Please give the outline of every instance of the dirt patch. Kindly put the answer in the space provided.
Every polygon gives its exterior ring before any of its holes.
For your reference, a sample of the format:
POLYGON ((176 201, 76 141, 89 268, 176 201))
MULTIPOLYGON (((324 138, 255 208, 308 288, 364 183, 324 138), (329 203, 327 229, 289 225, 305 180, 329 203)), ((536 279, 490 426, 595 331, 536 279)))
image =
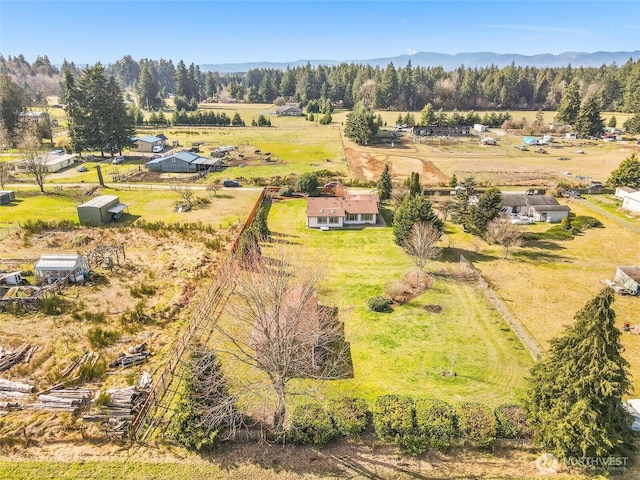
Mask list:
POLYGON ((345 151, 351 177, 363 181, 378 180, 385 166, 389 165, 392 176, 397 179, 407 178, 413 172, 419 172, 421 181, 425 185, 436 185, 448 182, 448 177, 442 173, 434 163, 426 159, 416 156, 416 152, 402 153, 392 149, 387 149, 382 153, 364 151, 353 148, 346 148, 345 151))
POLYGON ((440 305, 434 304, 428 304, 423 307, 427 312, 434 313, 442 313, 443 309, 444 308, 440 305))

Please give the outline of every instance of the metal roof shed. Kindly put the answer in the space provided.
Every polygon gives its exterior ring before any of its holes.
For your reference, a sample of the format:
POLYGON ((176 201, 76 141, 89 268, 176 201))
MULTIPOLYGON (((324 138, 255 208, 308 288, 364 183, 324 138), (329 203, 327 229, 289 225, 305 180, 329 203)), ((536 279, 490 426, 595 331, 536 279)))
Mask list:
POLYGON ((69 277, 71 281, 81 281, 85 279, 89 271, 86 258, 78 254, 43 254, 35 264, 36 277, 51 283, 58 281, 64 278, 69 277))
POLYGON ((77 207, 80 224, 85 225, 98 226, 108 223, 121 217, 123 213, 128 207, 128 205, 121 203, 118 196, 112 195, 103 195, 92 199, 77 207))

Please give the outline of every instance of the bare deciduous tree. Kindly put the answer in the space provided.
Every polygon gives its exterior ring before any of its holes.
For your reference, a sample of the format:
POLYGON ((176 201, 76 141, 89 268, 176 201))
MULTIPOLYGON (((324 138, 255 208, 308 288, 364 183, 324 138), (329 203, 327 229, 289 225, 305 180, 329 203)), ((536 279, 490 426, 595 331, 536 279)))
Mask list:
POLYGON ((222 335, 219 351, 245 366, 236 365, 235 371, 245 371, 237 377, 237 382, 243 382, 241 389, 243 395, 269 402, 273 407, 273 426, 276 433, 281 434, 284 430, 288 396, 292 393, 289 382, 296 378, 332 379, 351 377, 352 373, 349 345, 344 342, 342 325, 337 318, 337 309, 321 305, 317 297, 317 287, 320 276, 317 269, 305 268, 290 256, 276 250, 274 258, 267 258, 251 251, 244 254, 242 260, 232 260, 224 269, 228 279, 226 284, 233 289, 225 311, 229 319, 217 322, 215 329, 222 335))
POLYGON ((417 282, 419 286, 420 274, 423 270, 429 260, 436 258, 440 255, 441 249, 435 246, 441 236, 441 232, 430 224, 423 222, 418 222, 413 225, 409 234, 404 241, 403 245, 405 250, 412 258, 415 265, 418 269, 417 282))
POLYGON ((189 187, 177 186, 173 189, 180 195, 182 201, 181 202, 181 206, 184 211, 191 210, 193 203, 193 191, 189 187))
POLYGON ((7 162, 0 162, 0 188, 4 189, 5 185, 5 184, 9 182, 10 178, 9 166, 7 162))
POLYGON ((523 241, 523 236, 521 231, 517 225, 512 224, 510 219, 505 217, 499 217, 489 223, 485 236, 485 240, 490 244, 496 244, 503 247, 504 259, 508 259, 509 252, 514 248, 521 245, 523 241))
POLYGON ((37 136, 31 122, 27 121, 21 122, 20 129, 21 134, 18 145, 25 162, 28 174, 32 176, 42 192, 44 192, 44 186, 45 180, 49 172, 43 156, 44 152, 41 141, 37 136))

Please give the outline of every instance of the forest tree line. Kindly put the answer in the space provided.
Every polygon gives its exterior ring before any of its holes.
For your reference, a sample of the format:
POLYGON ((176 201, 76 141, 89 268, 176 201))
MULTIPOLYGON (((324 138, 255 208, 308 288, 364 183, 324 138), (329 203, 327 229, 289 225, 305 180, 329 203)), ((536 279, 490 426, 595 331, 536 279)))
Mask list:
MULTIPOLYGON (((455 110, 557 110, 568 87, 573 83, 577 85, 581 99, 596 98, 600 111, 640 112, 640 61, 631 59, 620 67, 615 64, 584 68, 580 67, 544 68, 511 65, 501 68, 494 66, 475 68, 460 67, 452 71, 446 71, 441 67, 413 67, 409 61, 403 68, 390 64, 385 68, 362 64, 344 63, 333 66, 304 66, 284 69, 253 69, 241 74, 221 74, 209 71, 203 72, 193 63, 188 66, 182 61, 142 59, 138 62, 129 55, 105 67, 105 74, 114 76, 121 87, 135 97, 140 108, 153 111, 162 108, 165 99, 172 95, 178 110, 196 110, 198 102, 209 100, 238 101, 253 103, 282 103, 288 101, 299 102, 303 108, 309 101, 329 99, 332 103, 351 110, 356 103, 362 102, 370 108, 403 111, 417 111, 429 102, 434 109, 455 110)), ((59 94, 63 71, 68 70, 78 77, 82 68, 65 60, 61 68, 52 65, 47 56, 40 56, 31 64, 21 55, 6 58, 0 54, 0 73, 8 73, 35 105, 43 96, 59 94)))

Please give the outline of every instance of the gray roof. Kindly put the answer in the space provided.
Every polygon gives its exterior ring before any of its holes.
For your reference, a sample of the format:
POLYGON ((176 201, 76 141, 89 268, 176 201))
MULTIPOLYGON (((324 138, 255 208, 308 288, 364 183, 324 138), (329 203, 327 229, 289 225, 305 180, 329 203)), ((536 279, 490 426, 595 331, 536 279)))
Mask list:
POLYGON ((174 158, 177 160, 187 163, 213 165, 217 164, 220 161, 216 159, 211 159, 206 157, 202 157, 192 152, 185 150, 175 154, 161 157, 157 158, 146 163, 146 165, 153 164, 158 164, 170 159, 174 158))
POLYGON ((617 269, 621 271, 636 282, 640 283, 640 268, 635 266, 618 266, 617 269))
POLYGON ((114 195, 101 195, 90 200, 79 206, 82 207, 95 207, 99 208, 109 204, 114 201, 119 202, 119 197, 114 195))
POLYGON ((536 211, 570 211, 570 207, 566 205, 533 205, 532 208, 536 211))
POLYGON ((556 198, 550 195, 526 195, 522 194, 502 193, 502 200, 503 206, 508 206, 512 207, 529 205, 530 206, 542 205, 546 206, 559 205, 559 204, 556 198))
POLYGON ((76 254, 43 254, 35 265, 36 269, 61 270, 73 270, 85 262, 84 258, 80 255, 76 254))

